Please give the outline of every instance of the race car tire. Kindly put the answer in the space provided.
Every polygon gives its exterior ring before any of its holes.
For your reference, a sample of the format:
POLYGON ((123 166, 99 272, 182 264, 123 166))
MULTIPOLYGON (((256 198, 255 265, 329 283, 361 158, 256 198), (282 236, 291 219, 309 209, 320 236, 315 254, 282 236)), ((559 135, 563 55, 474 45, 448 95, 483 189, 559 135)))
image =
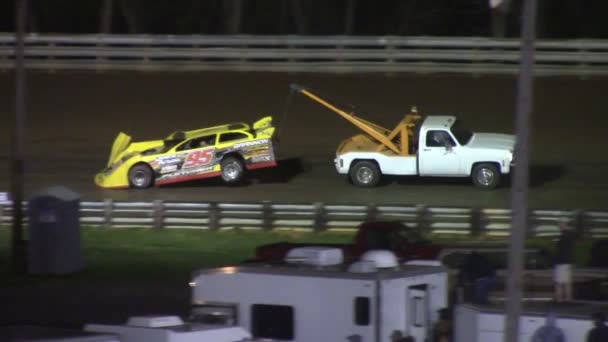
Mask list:
POLYGON ((487 190, 491 190, 497 187, 500 181, 500 173, 498 170, 497 166, 491 163, 482 163, 474 166, 472 173, 472 180, 474 185, 479 188, 487 190))
POLYGON ((148 166, 144 164, 138 164, 134 166, 129 170, 129 180, 130 186, 139 189, 147 188, 151 186, 154 182, 153 173, 152 169, 148 166))
POLYGON ((245 170, 243 162, 239 158, 232 156, 227 156, 222 159, 221 164, 221 177, 224 182, 230 184, 234 184, 239 182, 243 179, 245 170))
POLYGON ((373 187, 377 185, 381 177, 381 173, 376 163, 371 161, 364 160, 358 161, 350 168, 349 175, 353 184, 363 187, 373 187))

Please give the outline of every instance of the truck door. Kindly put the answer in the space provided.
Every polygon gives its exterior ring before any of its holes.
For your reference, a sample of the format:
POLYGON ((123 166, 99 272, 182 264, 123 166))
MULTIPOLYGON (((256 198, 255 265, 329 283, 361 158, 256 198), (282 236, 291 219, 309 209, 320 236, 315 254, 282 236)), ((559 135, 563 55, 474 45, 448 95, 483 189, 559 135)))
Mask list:
POLYGON ((427 285, 408 286, 406 297, 407 302, 406 307, 407 312, 406 319, 406 333, 414 337, 415 341, 425 341, 428 335, 430 321, 429 316, 429 303, 427 295, 427 285))
POLYGON ((427 130, 424 137, 422 137, 422 148, 420 148, 418 156, 419 160, 419 173, 423 176, 452 176, 460 174, 460 166, 461 162, 458 153, 458 146, 451 135, 446 130, 427 130))

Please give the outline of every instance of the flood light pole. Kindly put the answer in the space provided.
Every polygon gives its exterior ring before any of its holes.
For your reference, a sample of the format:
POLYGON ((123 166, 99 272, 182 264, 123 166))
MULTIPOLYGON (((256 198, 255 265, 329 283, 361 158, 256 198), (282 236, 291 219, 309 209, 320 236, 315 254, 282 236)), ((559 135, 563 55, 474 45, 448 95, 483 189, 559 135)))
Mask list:
POLYGON ((25 79, 24 56, 24 45, 27 5, 27 0, 17 0, 15 21, 16 25, 15 64, 16 93, 15 94, 15 115, 11 146, 12 150, 11 159, 11 179, 12 221, 12 246, 11 250, 12 268, 14 273, 21 274, 26 273, 26 249, 25 242, 23 238, 23 229, 22 225, 23 217, 23 210, 22 205, 23 197, 24 175, 24 157, 23 157, 25 109, 25 79))
POLYGON ((528 223, 529 149, 530 121, 533 99, 533 75, 536 5, 536 0, 524 0, 523 7, 523 20, 521 34, 521 51, 520 72, 518 82, 516 112, 516 136, 514 176, 511 193, 512 227, 509 244, 508 267, 509 271, 507 279, 506 324, 505 342, 517 342, 522 303, 522 277, 524 261, 524 245, 528 223))

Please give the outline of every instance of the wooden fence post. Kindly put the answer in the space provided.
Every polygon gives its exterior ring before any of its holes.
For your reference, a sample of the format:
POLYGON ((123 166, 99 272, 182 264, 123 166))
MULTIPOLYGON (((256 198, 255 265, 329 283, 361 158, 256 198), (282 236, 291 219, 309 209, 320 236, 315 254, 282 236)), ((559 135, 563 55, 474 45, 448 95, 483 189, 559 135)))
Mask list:
POLYGON ((264 202, 263 200, 262 215, 262 229, 265 231, 269 231, 273 230, 274 226, 273 225, 273 216, 272 203, 269 201, 265 200, 264 202))
POLYGON ((575 210, 574 215, 572 219, 572 226, 574 229, 578 238, 592 237, 591 230, 590 232, 590 227, 587 227, 587 219, 586 214, 584 210, 575 210))
POLYGON ((163 200, 154 200, 153 205, 153 226, 155 229, 159 229, 163 228, 164 218, 164 204, 163 200))
POLYGON ((417 228, 420 233, 424 234, 431 233, 431 214, 427 207, 424 205, 418 205, 417 208, 417 228))
POLYGON ((104 202, 104 222, 103 224, 104 228, 111 228, 112 226, 112 218, 113 204, 113 200, 111 199, 105 199, 104 202))
POLYGON ((315 232, 317 232, 322 231, 326 229, 326 218, 325 213, 324 204, 320 202, 316 202, 315 204, 314 202, 314 219, 313 228, 315 232))
POLYGON ((378 215, 377 205, 373 203, 371 203, 367 205, 367 211, 366 220, 369 221, 376 221, 378 216, 377 213, 378 215))
POLYGON ((487 221, 484 216, 481 208, 473 207, 470 212, 470 235, 473 237, 479 237, 482 233, 486 231, 486 227, 487 221))
POLYGON ((215 202, 210 202, 209 205, 208 215, 209 225, 209 229, 213 231, 218 230, 220 225, 219 223, 220 219, 220 210, 217 203, 215 202))

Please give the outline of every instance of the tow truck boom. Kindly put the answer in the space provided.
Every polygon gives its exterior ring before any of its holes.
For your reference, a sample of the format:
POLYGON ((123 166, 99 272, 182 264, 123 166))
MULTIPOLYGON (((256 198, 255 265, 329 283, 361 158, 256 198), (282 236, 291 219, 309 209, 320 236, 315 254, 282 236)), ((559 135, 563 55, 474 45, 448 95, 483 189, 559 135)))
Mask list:
POLYGON ((302 86, 295 84, 291 84, 290 89, 304 95, 309 98, 339 115, 360 129, 379 143, 375 150, 378 152, 386 148, 401 156, 407 156, 411 154, 410 149, 410 139, 414 134, 414 127, 421 116, 417 112, 416 107, 413 107, 411 113, 407 114, 392 130, 388 129, 359 117, 352 113, 348 113, 339 108, 302 86))

